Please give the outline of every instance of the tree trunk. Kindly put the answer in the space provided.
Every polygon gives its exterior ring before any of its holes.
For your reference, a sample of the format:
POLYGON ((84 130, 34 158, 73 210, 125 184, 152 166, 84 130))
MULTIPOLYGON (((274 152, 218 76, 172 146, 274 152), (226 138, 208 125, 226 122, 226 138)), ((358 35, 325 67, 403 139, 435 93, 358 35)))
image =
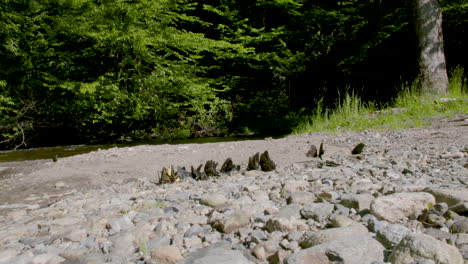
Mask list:
POLYGON ((420 72, 421 90, 423 94, 446 94, 448 91, 449 84, 447 75, 446 64, 443 46, 442 21, 442 13, 439 2, 436 0, 415 0, 416 30, 418 37, 420 52, 420 72))

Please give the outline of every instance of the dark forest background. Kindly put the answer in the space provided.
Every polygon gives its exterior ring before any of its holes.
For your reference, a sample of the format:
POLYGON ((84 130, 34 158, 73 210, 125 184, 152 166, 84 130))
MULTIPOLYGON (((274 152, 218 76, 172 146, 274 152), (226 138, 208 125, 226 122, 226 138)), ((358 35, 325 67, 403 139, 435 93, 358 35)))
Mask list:
MULTIPOLYGON (((300 118, 313 112, 319 102, 333 108, 340 95, 351 91, 365 100, 384 106, 394 98, 402 84, 412 82, 418 75, 418 46, 413 19, 412 0, 381 1, 283 0, 41 0, 34 1, 3 0, 0 6, 0 136, 1 148, 64 144, 107 142, 125 139, 168 139, 237 134, 253 131, 270 135, 288 133, 300 118)), ((442 0, 446 60, 449 69, 459 66, 467 68, 466 29, 468 22, 468 5, 465 0, 442 0)))

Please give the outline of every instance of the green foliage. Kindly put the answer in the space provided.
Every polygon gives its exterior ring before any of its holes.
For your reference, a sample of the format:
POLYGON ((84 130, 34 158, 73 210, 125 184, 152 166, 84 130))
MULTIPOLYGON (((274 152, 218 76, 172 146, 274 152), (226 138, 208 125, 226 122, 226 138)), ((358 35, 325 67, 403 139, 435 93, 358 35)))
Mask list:
POLYGON ((321 101, 318 102, 317 112, 313 115, 304 117, 297 117, 300 121, 293 131, 294 134, 299 134, 311 132, 325 131, 336 133, 351 130, 355 130, 359 131, 367 129, 402 129, 430 125, 430 118, 436 116, 452 116, 458 113, 467 114, 468 110, 467 90, 466 89, 467 81, 463 77, 463 69, 457 68, 451 73, 450 84, 450 91, 448 100, 429 96, 421 95, 417 84, 407 85, 402 86, 399 93, 392 106, 377 111, 375 105, 362 103, 361 99, 353 94, 346 94, 343 100, 338 101, 336 108, 332 110, 325 109, 321 101))
MULTIPOLYGON (((387 102, 397 94, 396 83, 412 81, 418 72, 410 1, 333 1, 311 0, 207 0, 200 2, 189 0, 44 0, 36 1, 6 0, 0 7, 0 148, 9 148, 44 143, 57 144, 151 138, 164 139, 224 135, 234 131, 246 132, 288 133, 301 116, 326 117, 331 127, 366 126, 366 121, 357 117, 375 110, 375 105, 387 102), (357 120, 348 123, 341 121, 337 114, 356 116, 357 120)), ((464 31, 466 21, 466 1, 441 1, 444 12, 444 30, 449 68, 466 63, 464 31)), ((462 96, 463 86, 459 86, 457 96, 462 96)))

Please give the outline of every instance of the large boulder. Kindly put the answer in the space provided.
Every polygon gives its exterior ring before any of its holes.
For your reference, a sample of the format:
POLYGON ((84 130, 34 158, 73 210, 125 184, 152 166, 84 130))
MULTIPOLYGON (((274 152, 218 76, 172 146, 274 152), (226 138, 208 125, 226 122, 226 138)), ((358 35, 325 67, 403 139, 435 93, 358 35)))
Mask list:
POLYGON ((423 261, 441 264, 463 264, 463 260, 462 256, 457 248, 434 238, 432 236, 420 233, 411 233, 402 239, 398 245, 394 247, 393 251, 389 257, 389 262, 396 264, 401 264, 422 263, 423 261))
POLYGON ((324 243, 335 240, 345 237, 355 235, 364 235, 368 233, 368 231, 366 227, 360 224, 354 224, 349 226, 338 228, 333 228, 322 230, 318 232, 313 233, 303 241, 302 240, 301 245, 304 249, 310 247, 324 243))
POLYGON ((385 196, 379 197, 373 200, 370 207, 370 210, 373 215, 379 219, 394 223, 407 218, 416 219, 418 215, 420 215, 423 210, 428 208, 435 203, 435 199, 433 195, 425 192, 405 192, 401 193, 397 193, 385 196))
POLYGON ((468 189, 456 190, 452 189, 432 188, 428 188, 423 191, 425 191, 432 194, 435 198, 438 203, 445 203, 449 206, 451 210, 458 213, 467 212, 468 210, 468 189))
POLYGON ((292 254, 286 258, 285 263, 288 264, 307 264, 311 263, 316 264, 342 263, 351 264, 370 264, 376 262, 383 262, 384 256, 384 247, 369 235, 357 235, 353 236, 349 236, 318 245, 292 254))
POLYGON ((215 244, 209 247, 201 249, 193 253, 186 258, 176 263, 179 264, 217 264, 221 263, 226 264, 255 264, 251 261, 240 252, 241 251, 232 250, 229 243, 224 241, 215 244))

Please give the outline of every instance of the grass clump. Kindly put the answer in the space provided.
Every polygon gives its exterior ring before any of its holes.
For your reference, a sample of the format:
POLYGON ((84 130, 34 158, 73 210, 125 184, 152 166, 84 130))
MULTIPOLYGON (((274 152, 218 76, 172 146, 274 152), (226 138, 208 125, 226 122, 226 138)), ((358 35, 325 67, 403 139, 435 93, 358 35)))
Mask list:
POLYGON ((451 73, 449 92, 448 96, 438 97, 421 95, 418 83, 416 82, 410 85, 403 85, 397 97, 389 107, 379 109, 372 103, 365 103, 357 96, 352 93, 346 93, 343 98, 338 101, 336 107, 332 110, 324 108, 322 101, 318 102, 314 115, 303 117, 299 123, 293 130, 293 134, 299 134, 313 132, 326 132, 337 133, 345 131, 361 131, 367 129, 402 129, 414 127, 426 126, 430 125, 431 118, 438 116, 450 117, 458 113, 468 114, 468 99, 467 82, 462 68, 457 68, 451 73))

